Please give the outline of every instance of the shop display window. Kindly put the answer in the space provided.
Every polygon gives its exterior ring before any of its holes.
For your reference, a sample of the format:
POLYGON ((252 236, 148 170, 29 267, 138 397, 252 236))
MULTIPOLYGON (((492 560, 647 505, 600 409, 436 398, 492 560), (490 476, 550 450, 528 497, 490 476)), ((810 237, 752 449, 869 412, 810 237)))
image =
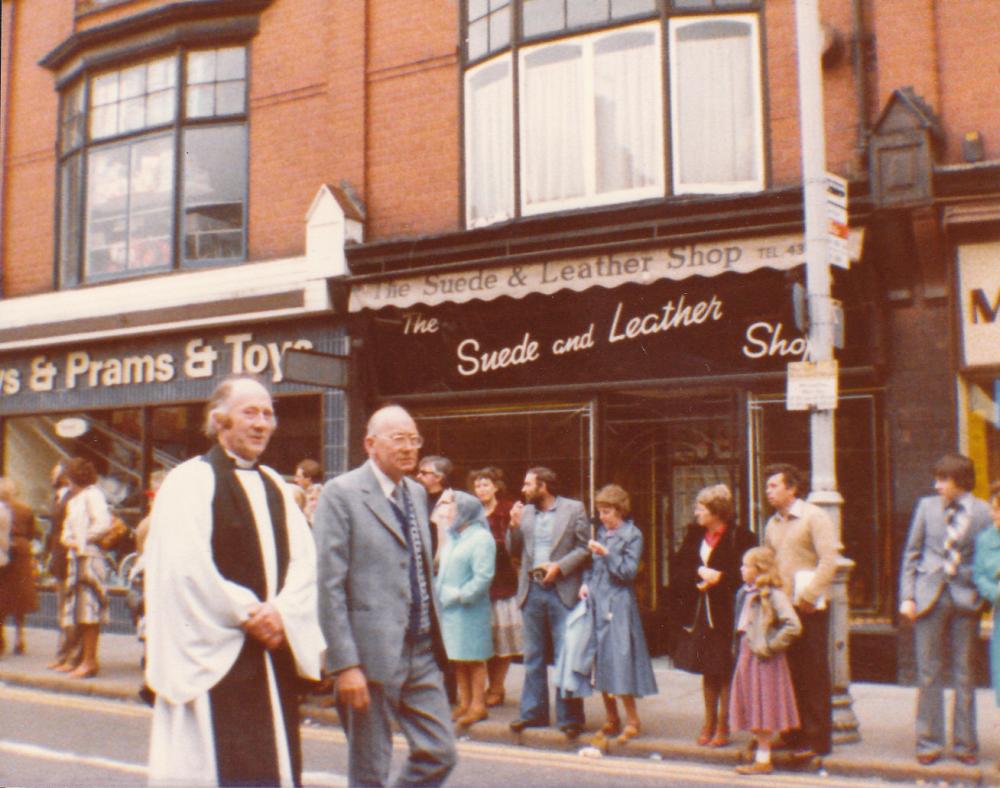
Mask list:
POLYGON ((1000 378, 985 374, 964 382, 964 412, 962 416, 962 451, 972 459, 976 469, 976 485, 973 493, 983 499, 988 499, 991 485, 1000 481, 1000 378))
MULTIPOLYGON (((886 471, 879 459, 880 402, 876 395, 867 393, 841 393, 835 415, 836 472, 838 489, 843 499, 841 534, 845 557, 855 562, 848 585, 849 605, 854 613, 886 617, 892 614, 896 573, 888 541, 892 529, 878 525, 888 522, 886 471)), ((805 411, 787 411, 783 396, 752 397, 749 402, 749 420, 751 432, 751 465, 753 484, 750 489, 752 517, 760 534, 772 513, 765 502, 763 469, 773 463, 790 463, 800 468, 808 481, 810 469, 810 438, 809 413, 805 411)))
MULTIPOLYGON (((203 434, 203 403, 107 409, 80 412, 8 417, 2 420, 2 475, 10 476, 17 482, 23 499, 33 508, 47 537, 52 500, 50 472, 58 460, 80 455, 93 463, 99 475, 99 484, 113 512, 134 528, 150 509, 149 478, 154 471, 168 471, 188 459, 204 453, 212 444, 203 434)), ((318 395, 278 397, 275 404, 279 427, 261 461, 290 479, 298 462, 305 458, 321 459, 321 401, 318 395)), ((126 538, 109 557, 114 564, 112 583, 124 582, 119 570, 135 543, 126 538)), ((41 566, 45 566, 44 535, 37 544, 41 566)))

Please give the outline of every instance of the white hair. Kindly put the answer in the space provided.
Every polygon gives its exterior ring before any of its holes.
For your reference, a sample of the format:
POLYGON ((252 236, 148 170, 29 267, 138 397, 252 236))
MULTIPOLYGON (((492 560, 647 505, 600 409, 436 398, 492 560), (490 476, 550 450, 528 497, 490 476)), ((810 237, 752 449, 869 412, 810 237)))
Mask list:
POLYGON ((406 409, 398 405, 388 405, 377 410, 370 418, 367 425, 366 437, 374 437, 380 434, 386 425, 397 421, 404 420, 412 422, 413 418, 406 409))

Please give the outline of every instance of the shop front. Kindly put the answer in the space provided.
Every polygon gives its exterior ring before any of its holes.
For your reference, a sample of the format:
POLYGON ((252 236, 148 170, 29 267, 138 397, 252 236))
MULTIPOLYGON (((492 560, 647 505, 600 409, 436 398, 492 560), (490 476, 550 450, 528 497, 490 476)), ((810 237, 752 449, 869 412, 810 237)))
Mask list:
POLYGON ((1000 241, 985 241, 958 246, 958 293, 961 346, 961 372, 959 377, 960 437, 962 451, 972 458, 975 464, 977 481, 975 494, 987 499, 991 484, 1000 482, 1000 284, 1000 241))
MULTIPOLYGON (((403 402, 415 413, 426 441, 425 452, 449 456, 457 468, 452 483, 463 487, 469 470, 493 464, 504 471, 510 496, 517 497, 525 470, 537 464, 555 469, 565 494, 591 503, 596 489, 607 482, 621 483, 632 495, 635 521, 645 533, 645 557, 636 588, 649 617, 651 639, 659 646, 657 622, 670 576, 670 560, 691 520, 695 495, 705 486, 723 481, 735 492, 740 522, 759 532, 769 513, 762 501, 761 467, 777 460, 809 466, 808 413, 785 410, 786 365, 808 356, 808 341, 796 325, 791 289, 803 276, 801 236, 785 235, 733 239, 443 272, 372 279, 353 285, 351 300, 358 334, 379 351, 365 358, 378 400, 403 402)), ((838 467, 845 504, 844 533, 847 552, 858 564, 851 586, 851 606, 858 611, 878 611, 887 568, 880 556, 884 469, 880 453, 881 403, 874 376, 875 331, 865 264, 835 270, 834 295, 844 304, 845 345, 838 355, 842 374, 838 416, 838 467)))
POLYGON ((43 519, 50 505, 49 471, 60 457, 82 456, 95 463, 102 487, 116 513, 134 526, 148 507, 145 494, 152 471, 168 469, 202 452, 210 445, 201 431, 204 405, 214 387, 228 375, 250 373, 268 382, 274 392, 279 428, 262 461, 290 477, 297 462, 307 457, 318 460, 330 473, 344 469, 345 460, 344 431, 345 417, 342 393, 290 383, 282 377, 281 356, 288 347, 343 354, 347 345, 344 331, 318 319, 306 321, 272 322, 62 346, 32 348, 0 357, 0 455, 3 475, 15 478, 25 499, 43 519))

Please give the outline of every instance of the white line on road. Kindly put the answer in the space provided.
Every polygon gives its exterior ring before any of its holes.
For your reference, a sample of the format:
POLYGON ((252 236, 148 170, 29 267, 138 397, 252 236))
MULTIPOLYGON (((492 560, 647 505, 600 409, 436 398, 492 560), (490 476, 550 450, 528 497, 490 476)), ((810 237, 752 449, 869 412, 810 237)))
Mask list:
POLYGON ((7 741, 0 741, 0 751, 29 758, 70 763, 75 763, 86 766, 111 770, 138 775, 144 775, 148 772, 146 766, 119 761, 101 756, 89 756, 67 751, 59 751, 31 744, 7 741))
MULTIPOLYGON (((14 755, 41 760, 78 764, 84 766, 109 770, 146 777, 149 769, 144 765, 125 762, 101 756, 90 756, 68 751, 61 751, 22 742, 0 741, 0 751, 14 755)), ((347 786, 346 776, 330 772, 306 771, 302 776, 304 784, 310 786, 347 786)))

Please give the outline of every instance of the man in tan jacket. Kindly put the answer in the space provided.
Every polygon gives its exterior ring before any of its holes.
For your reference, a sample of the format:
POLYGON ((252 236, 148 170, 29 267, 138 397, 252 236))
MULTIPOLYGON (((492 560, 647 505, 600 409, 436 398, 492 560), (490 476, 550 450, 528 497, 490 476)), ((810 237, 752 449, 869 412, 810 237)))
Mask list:
POLYGON ((777 464, 765 468, 767 502, 776 511, 765 527, 764 542, 775 551, 777 567, 785 593, 792 599, 802 624, 802 633, 787 652, 802 727, 783 737, 782 746, 801 756, 824 755, 831 751, 832 725, 831 682, 828 655, 829 614, 826 603, 842 547, 836 526, 823 510, 799 497, 804 485, 801 472, 793 465, 777 464))

